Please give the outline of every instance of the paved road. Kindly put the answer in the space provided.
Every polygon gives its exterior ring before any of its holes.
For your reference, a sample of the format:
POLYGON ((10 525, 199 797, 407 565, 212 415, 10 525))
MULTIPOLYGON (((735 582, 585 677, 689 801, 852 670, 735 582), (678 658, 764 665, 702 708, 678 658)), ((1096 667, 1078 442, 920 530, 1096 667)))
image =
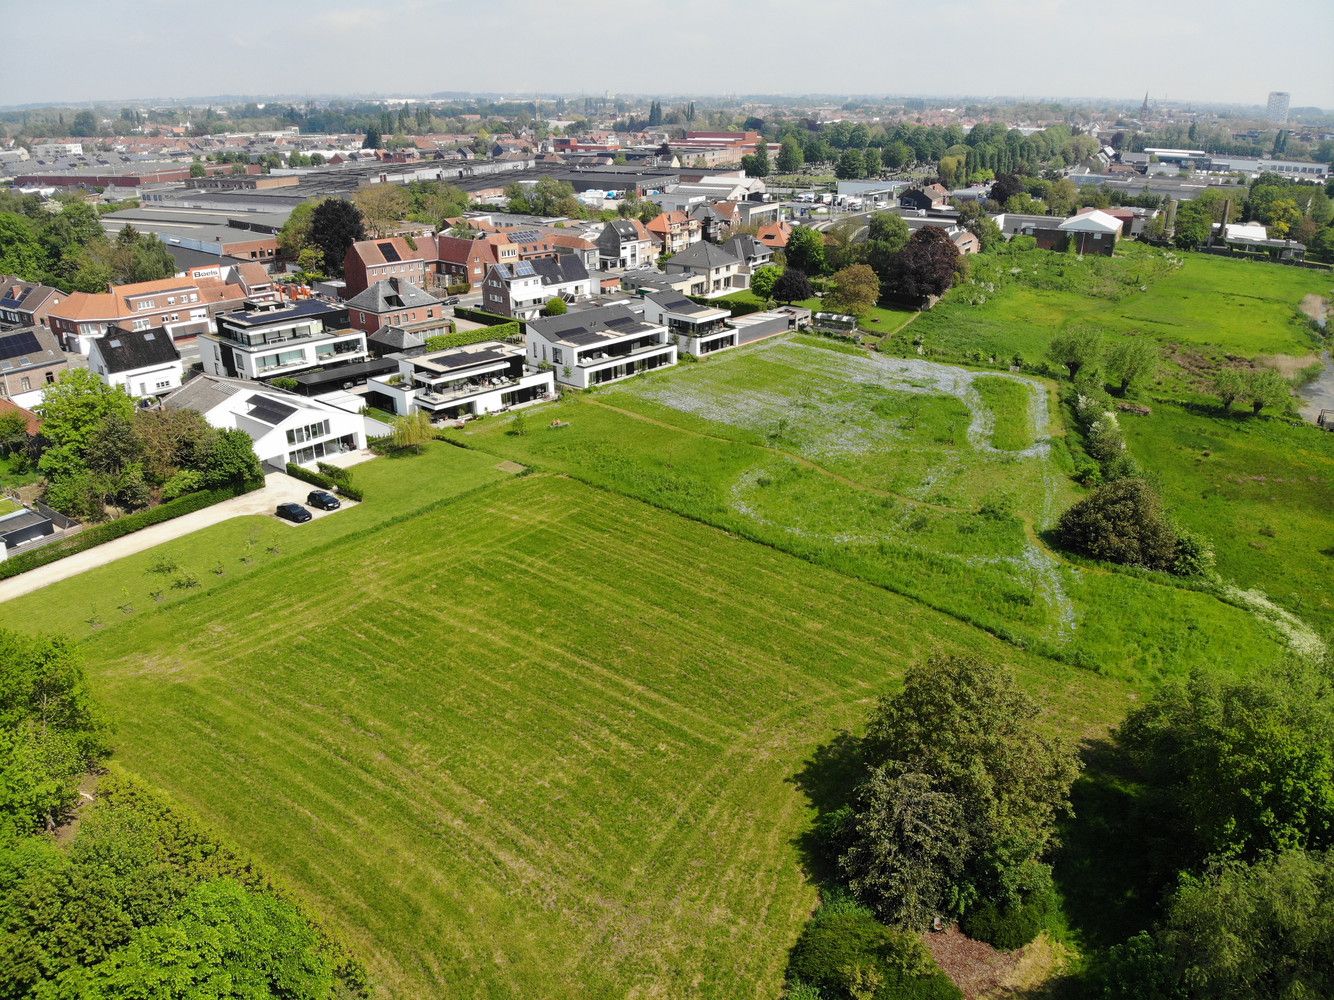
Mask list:
MULTIPOLYGON (((270 473, 265 478, 265 486, 252 492, 141 530, 74 554, 0 582, 0 602, 23 595, 91 569, 178 538, 238 516, 262 514, 273 515, 278 503, 303 502, 313 487, 284 473, 270 473)), ((373 456, 366 452, 340 456, 337 465, 348 465, 373 456)), ((338 514, 311 509, 314 518, 338 514)), ((343 509, 356 505, 344 499, 343 509)))

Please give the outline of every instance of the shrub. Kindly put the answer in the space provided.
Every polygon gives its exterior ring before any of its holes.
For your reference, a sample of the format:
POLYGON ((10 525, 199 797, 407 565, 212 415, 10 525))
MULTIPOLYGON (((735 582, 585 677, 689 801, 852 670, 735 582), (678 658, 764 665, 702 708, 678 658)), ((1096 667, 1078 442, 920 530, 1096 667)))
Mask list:
POLYGON ((487 341, 500 340, 521 334, 520 325, 515 321, 508 321, 502 325, 487 326, 477 330, 460 331, 455 333, 437 335, 427 339, 426 346, 429 351, 440 351, 487 341))
POLYGON ((989 901, 968 911, 961 919, 960 926, 969 936, 1007 951, 1022 947, 1032 941, 1047 925, 1056 908, 1055 892, 1051 882, 1050 871, 1046 866, 1036 866, 1043 870, 1040 883, 1024 895, 1014 905, 989 901))
POLYGON ((1069 508, 1061 517, 1058 528, 1061 544, 1072 551, 1097 559, 1128 565, 1167 570, 1173 566, 1177 550, 1177 538, 1164 514, 1160 499, 1146 481, 1136 478, 1126 478, 1109 483, 1069 508))
POLYGON ((963 994, 941 972, 922 943, 913 935, 885 927, 865 908, 841 899, 823 905, 804 929, 791 955, 788 976, 794 981, 818 989, 825 1000, 850 1000, 861 995, 918 1000, 959 1000, 963 994))
POLYGON ((326 490, 334 489, 337 485, 332 478, 320 472, 316 472, 294 463, 288 462, 286 469, 287 475, 326 490))
POLYGON ((550 317, 563 315, 567 313, 568 307, 564 299, 558 296, 553 296, 544 305, 541 311, 543 316, 550 317))
POLYGON ((162 501, 172 500, 185 494, 195 492, 203 486, 203 477, 200 472, 190 469, 181 469, 174 473, 163 485, 161 492, 162 501))
POLYGON ((1215 556, 1212 546, 1205 540, 1191 533, 1178 530, 1176 549, 1174 553, 1171 570, 1174 574, 1182 576, 1207 576, 1213 573, 1215 565, 1215 556))

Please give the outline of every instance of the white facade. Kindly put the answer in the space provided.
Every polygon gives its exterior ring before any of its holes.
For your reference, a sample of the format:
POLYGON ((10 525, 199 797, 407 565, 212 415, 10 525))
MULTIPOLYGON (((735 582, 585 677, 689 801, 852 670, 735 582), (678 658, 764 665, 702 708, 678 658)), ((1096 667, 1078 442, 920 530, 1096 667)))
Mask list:
POLYGON ((89 356, 89 369, 100 376, 105 383, 112 387, 120 386, 132 397, 143 398, 161 395, 181 386, 183 375, 183 363, 180 359, 156 365, 120 372, 109 372, 94 344, 94 350, 89 356))
POLYGON ((671 341, 683 352, 697 357, 738 346, 738 332, 730 322, 730 311, 700 305, 678 295, 666 294, 646 297, 643 301, 645 320, 666 327, 671 341))
POLYGON ((333 329, 326 327, 325 319, 316 312, 304 312, 299 306, 269 314, 225 314, 217 318, 218 334, 203 334, 198 339, 202 369, 205 374, 251 379, 257 379, 297 373, 326 364, 366 360, 369 355, 364 331, 349 328, 333 329))
POLYGON ((537 369, 550 368, 560 383, 581 389, 618 380, 647 371, 676 364, 679 352, 664 326, 648 322, 624 306, 611 306, 563 316, 536 320, 528 324, 526 334, 529 366, 537 369))
POLYGON ((499 342, 483 343, 418 356, 398 358, 398 373, 368 379, 368 395, 373 394, 389 402, 387 407, 399 416, 418 411, 427 413, 433 418, 454 419, 491 413, 533 404, 555 397, 555 380, 551 370, 535 370, 525 365, 525 353, 522 348, 499 342))
POLYGON ((542 280, 530 267, 511 277, 504 277, 494 264, 488 271, 483 286, 483 309, 499 315, 506 315, 525 320, 536 318, 547 300, 554 294, 545 292, 542 280))

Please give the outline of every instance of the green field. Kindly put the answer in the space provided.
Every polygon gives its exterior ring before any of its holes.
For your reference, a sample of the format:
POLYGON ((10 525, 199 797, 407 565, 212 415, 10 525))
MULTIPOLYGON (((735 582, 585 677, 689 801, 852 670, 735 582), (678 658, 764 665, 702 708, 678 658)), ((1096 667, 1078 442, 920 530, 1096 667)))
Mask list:
POLYGON ((1029 363, 1041 362, 1053 334, 1066 325, 1090 324, 1112 333, 1134 331, 1150 334, 1164 343, 1216 360, 1225 356, 1310 355, 1319 342, 1299 307, 1304 295, 1334 293, 1334 276, 1326 272, 1198 254, 1176 254, 1125 243, 1114 258, 1079 258, 1042 251, 972 258, 970 278, 945 296, 941 303, 884 346, 900 353, 912 352, 919 337, 928 353, 944 358, 1010 360, 1017 355, 1029 363))
POLYGON ((1233 669, 1277 659, 1288 639, 1260 616, 1166 576, 1147 577, 1070 564, 1038 537, 1078 494, 1069 480, 1070 459, 1046 416, 1041 427, 1025 426, 1021 413, 1050 413, 1045 382, 860 352, 810 338, 770 340, 681 370, 640 378, 593 394, 575 394, 545 412, 569 425, 511 434, 509 418, 476 422, 453 436, 462 443, 535 466, 562 472, 771 545, 914 598, 1023 646, 1139 684, 1200 667, 1233 669), (972 384, 1004 378, 1013 381, 999 422, 972 384), (1036 439, 1027 451, 1007 450, 1021 431, 1036 439), (1011 404, 1025 396, 1030 400, 1018 415, 1011 404))
MULTIPOLYGON (((1100 730, 1126 707, 1125 691, 1086 673, 1031 657, 892 594, 638 503, 558 477, 515 478, 384 527, 369 539, 350 534, 98 635, 94 652, 95 692, 117 722, 117 760, 221 831, 346 937, 390 997, 775 996, 790 946, 815 901, 797 844, 812 815, 808 795, 793 781, 817 746, 863 719, 872 699, 931 650, 969 648, 1017 665, 1027 686, 1052 706, 1048 725, 1078 736, 1100 730)), ((401 470, 421 477, 468 456, 438 449, 401 470)))

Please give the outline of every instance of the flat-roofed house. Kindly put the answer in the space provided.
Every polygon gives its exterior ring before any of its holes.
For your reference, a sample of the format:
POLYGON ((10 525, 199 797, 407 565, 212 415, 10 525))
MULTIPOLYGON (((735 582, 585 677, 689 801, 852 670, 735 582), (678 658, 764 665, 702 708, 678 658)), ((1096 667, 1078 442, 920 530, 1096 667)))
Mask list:
POLYGON ((670 336, 681 352, 697 357, 738 346, 737 329, 730 324, 731 311, 697 303, 673 290, 648 295, 643 299, 644 315, 646 320, 666 327, 670 336))
POLYGON ((222 314, 217 317, 217 333, 199 336, 200 361, 204 373, 226 377, 256 379, 293 374, 323 365, 366 360, 368 356, 365 332, 348 328, 347 308, 311 299, 284 306, 273 306, 222 314))
POLYGON ((553 397, 556 391, 552 369, 540 370, 526 363, 526 352, 522 345, 491 341, 436 352, 410 351, 388 357, 398 363, 397 371, 368 379, 367 400, 390 412, 400 415, 424 411, 433 419, 460 419, 527 405, 553 397))
POLYGON ((588 309, 575 310, 565 315, 535 319, 527 323, 526 334, 529 366, 536 368, 551 367, 558 381, 580 389, 609 382, 677 363, 677 349, 664 325, 649 322, 625 305, 611 305, 588 309))

